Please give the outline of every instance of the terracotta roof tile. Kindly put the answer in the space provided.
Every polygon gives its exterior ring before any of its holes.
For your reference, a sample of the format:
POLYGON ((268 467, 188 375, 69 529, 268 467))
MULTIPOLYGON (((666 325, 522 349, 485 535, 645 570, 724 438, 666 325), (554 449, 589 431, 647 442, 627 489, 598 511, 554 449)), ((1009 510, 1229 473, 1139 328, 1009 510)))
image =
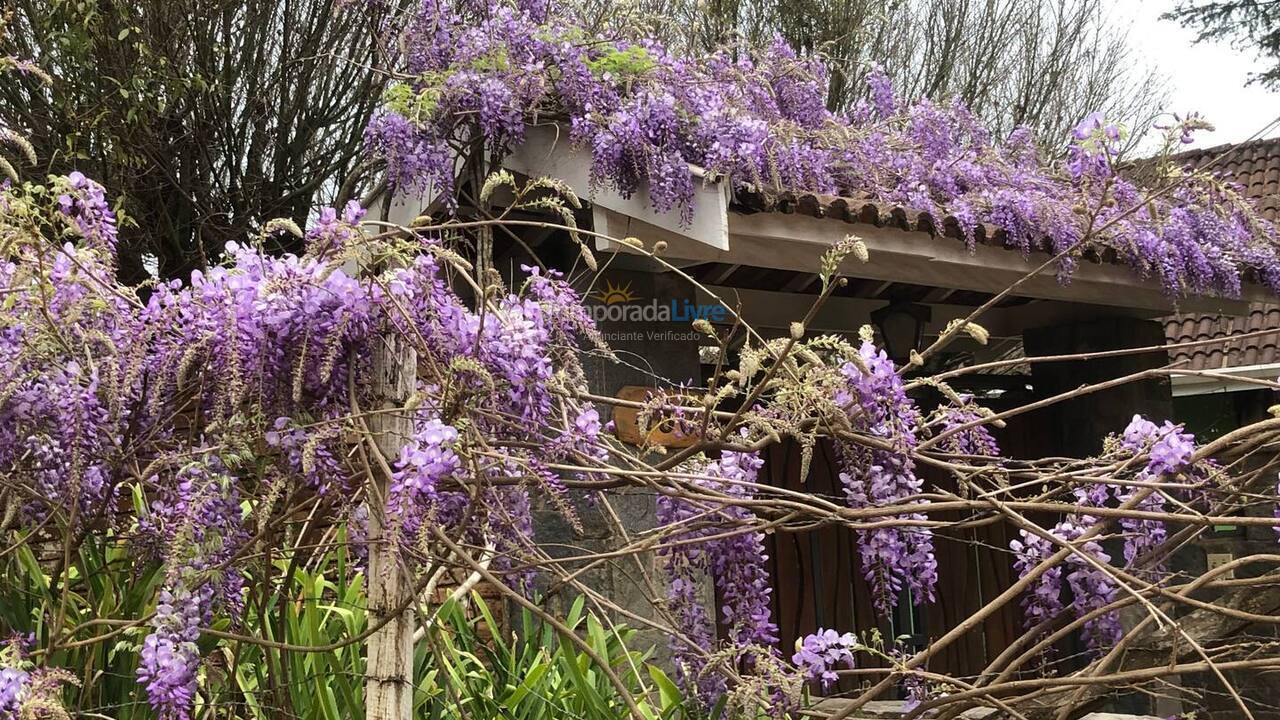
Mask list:
POLYGON ((1272 221, 1280 221, 1280 137, 1256 140, 1236 145, 1223 145, 1190 151, 1176 155, 1172 159, 1185 167, 1200 169, 1211 165, 1211 171, 1228 181, 1239 185, 1246 196, 1255 200, 1262 215, 1272 221))
MULTIPOLYGON (((1189 349, 1170 351, 1174 360, 1185 360, 1189 369, 1206 369, 1280 362, 1280 306, 1253 305, 1247 318, 1224 316, 1177 316, 1166 319, 1166 336, 1170 344, 1212 339, 1267 329, 1276 331, 1243 340, 1201 345, 1189 349)), ((939 219, 926 212, 879 202, 867 197, 846 197, 809 193, 784 192, 775 196, 739 191, 734 194, 733 206, 736 211, 749 214, 759 212, 794 214, 917 231, 964 241, 957 218, 948 215, 939 219)), ((1240 186, 1244 194, 1254 200, 1263 216, 1274 222, 1280 222, 1280 141, 1279 137, 1235 145, 1225 145, 1182 153, 1172 158, 1185 166, 1198 169, 1210 165, 1223 178, 1240 186)), ((1004 230, 981 223, 974 231, 977 244, 1009 247, 1004 230)), ((1086 250, 1083 257, 1092 262, 1115 263, 1118 259, 1113 248, 1097 245, 1086 250)), ((1048 241, 1043 241, 1034 250, 1049 253, 1048 241)), ((1245 282, 1257 282, 1250 274, 1245 282)))
MULTIPOLYGON (((1174 362, 1184 361, 1187 369, 1214 369, 1280 363, 1280 305, 1253 304, 1247 317, 1213 316, 1166 318, 1166 337, 1170 344, 1199 341, 1270 330, 1254 337, 1169 351, 1174 362)), ((1274 222, 1280 222, 1280 137, 1252 141, 1236 145, 1224 145, 1182 153, 1171 158, 1185 167, 1197 169, 1212 165, 1212 170, 1225 180, 1237 184, 1245 196, 1253 199, 1261 215, 1274 222)))
POLYGON ((1223 316, 1177 316, 1165 319, 1166 338, 1170 344, 1176 344, 1221 339, 1221 341, 1187 348, 1175 348, 1170 351, 1171 360, 1181 363, 1180 368, 1199 370, 1272 364, 1280 361, 1280 305, 1255 304, 1251 306, 1249 314, 1245 317, 1223 316), (1230 338, 1247 334, 1251 337, 1235 340, 1230 338))

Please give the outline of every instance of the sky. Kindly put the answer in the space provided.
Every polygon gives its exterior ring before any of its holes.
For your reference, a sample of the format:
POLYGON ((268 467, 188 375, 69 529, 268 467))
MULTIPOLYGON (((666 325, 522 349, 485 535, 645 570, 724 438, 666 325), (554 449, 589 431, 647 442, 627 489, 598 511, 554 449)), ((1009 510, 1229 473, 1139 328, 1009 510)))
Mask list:
MULTIPOLYGON (((1175 0, 1118 0, 1113 9, 1121 22, 1131 23, 1130 40, 1143 62, 1156 67, 1167 77, 1169 104, 1165 109, 1182 114, 1197 110, 1216 126, 1216 131, 1199 133, 1192 147, 1204 147, 1245 141, 1280 116, 1280 92, 1269 92, 1258 86, 1245 86, 1248 74, 1259 64, 1254 53, 1234 49, 1227 43, 1194 43, 1195 33, 1174 22, 1158 19, 1161 14, 1175 6, 1175 0)), ((1280 125, 1265 133, 1263 137, 1280 137, 1280 125)))

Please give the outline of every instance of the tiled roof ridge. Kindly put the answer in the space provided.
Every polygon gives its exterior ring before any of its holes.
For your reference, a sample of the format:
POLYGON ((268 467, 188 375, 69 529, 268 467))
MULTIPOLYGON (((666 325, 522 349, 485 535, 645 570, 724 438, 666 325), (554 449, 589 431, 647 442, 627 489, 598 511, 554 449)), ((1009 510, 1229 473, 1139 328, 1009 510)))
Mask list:
MULTIPOLYGON (((1175 161, 1181 161, 1191 158, 1208 155, 1219 156, 1229 154, 1234 156, 1244 151, 1267 146, 1275 146, 1276 153, 1280 154, 1280 134, 1274 137, 1258 138, 1241 143, 1226 143, 1204 148, 1195 148, 1170 155, 1169 159, 1175 161)), ((1138 162, 1154 160, 1155 156, 1139 160, 1138 162)))
MULTIPOLYGON (((945 237, 966 242, 961 222, 950 212, 939 218, 929 211, 881 201, 865 194, 846 196, 809 192, 782 191, 766 193, 737 189, 731 200, 732 209, 743 214, 764 213, 795 214, 818 218, 833 218, 849 223, 860 223, 909 231, 925 232, 935 237, 945 237)), ((974 229, 974 244, 1021 251, 1021 246, 1010 242, 1008 233, 994 224, 979 222, 974 229)), ((1122 259, 1115 248, 1100 240, 1085 245, 1078 257, 1095 264, 1122 264, 1122 259)), ((1047 235, 1033 239, 1028 250, 1051 255, 1056 254, 1047 235)), ((1245 268, 1241 279, 1247 284, 1258 284, 1262 281, 1254 268, 1245 268)))
MULTIPOLYGON (((1170 345, 1222 337, 1225 342, 1170 350, 1171 359, 1190 369, 1216 369, 1280 363, 1280 305, 1259 303, 1251 305, 1248 315, 1240 317, 1214 315, 1198 316, 1175 316, 1165 320, 1166 337, 1170 345), (1273 329, 1273 333, 1264 333, 1242 340, 1230 340, 1231 336, 1273 329)), ((1273 222, 1280 222, 1280 137, 1261 138, 1238 144, 1224 144, 1170 155, 1170 160, 1183 166, 1202 168, 1219 158, 1210 171, 1241 186, 1244 195, 1254 201, 1261 215, 1273 222)))
MULTIPOLYGON (((1195 149, 1172 155, 1168 159, 1178 166, 1202 170, 1207 168, 1209 172, 1239 186, 1244 196, 1253 202, 1260 216, 1274 223, 1280 223, 1280 137, 1257 139, 1237 145, 1226 144, 1202 149, 1195 149)), ((1129 166, 1138 178, 1152 167, 1155 157, 1136 161, 1129 166)))
MULTIPOLYGON (((949 213, 938 219, 931 211, 910 208, 899 204, 882 202, 867 194, 847 196, 801 191, 784 191, 767 193, 735 190, 731 205, 733 209, 743 214, 764 213, 795 214, 818 218, 833 218, 849 223, 860 223, 911 231, 917 231, 964 241, 965 237, 959 220, 949 213)), ((990 223, 978 223, 974 230, 974 243, 1015 249, 1004 230, 990 223)), ((1118 255, 1112 247, 1098 246, 1086 250, 1086 257, 1094 262, 1118 263, 1118 255)), ((1031 251, 1054 252, 1045 236, 1033 243, 1031 251)))
MULTIPOLYGON (((1274 328, 1276 333, 1263 333, 1241 340, 1232 340, 1171 351, 1172 359, 1188 369, 1209 369, 1278 363, 1280 359, 1280 304, 1251 305, 1249 316, 1239 317, 1222 315, 1176 316, 1165 319, 1166 338, 1172 344, 1251 333, 1274 328)), ((881 201, 869 195, 842 196, 810 192, 787 191, 768 193, 738 189, 733 193, 732 206, 735 211, 746 213, 762 212, 804 215, 920 232, 965 241, 960 222, 950 213, 938 218, 929 212, 881 201)), ((1262 161, 1259 182, 1243 183, 1247 195, 1260 199, 1259 209, 1274 221, 1280 205, 1280 195, 1264 191, 1271 183, 1280 188, 1280 137, 1254 140, 1239 146, 1226 145, 1193 150, 1171 156, 1175 162, 1198 165, 1209 158, 1231 153, 1213 168, 1227 176, 1240 175, 1240 166, 1262 161), (1258 150, 1271 150, 1271 154, 1259 154, 1258 150)), ((1003 230, 989 223, 979 223, 974 230, 974 243, 1018 250, 1003 230)), ((1120 263, 1121 259, 1115 249, 1101 243, 1093 243, 1082 255, 1093 263, 1120 263)), ((1030 249, 1036 252, 1053 253, 1047 238, 1038 238, 1030 249)), ((1257 282, 1256 274, 1249 272, 1244 279, 1248 282, 1257 282)), ((1251 175, 1254 171, 1250 166, 1245 171, 1251 175)))

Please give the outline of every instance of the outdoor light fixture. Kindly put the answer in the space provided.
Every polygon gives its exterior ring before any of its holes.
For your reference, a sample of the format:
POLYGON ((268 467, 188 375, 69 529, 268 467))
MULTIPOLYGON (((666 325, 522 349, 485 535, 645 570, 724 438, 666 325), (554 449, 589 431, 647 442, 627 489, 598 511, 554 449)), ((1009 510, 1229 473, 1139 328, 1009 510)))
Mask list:
POLYGON ((931 319, 931 307, 906 301, 895 300, 889 304, 872 312, 870 316, 878 330, 886 351, 892 360, 899 363, 907 361, 912 351, 919 349, 925 324, 931 319))

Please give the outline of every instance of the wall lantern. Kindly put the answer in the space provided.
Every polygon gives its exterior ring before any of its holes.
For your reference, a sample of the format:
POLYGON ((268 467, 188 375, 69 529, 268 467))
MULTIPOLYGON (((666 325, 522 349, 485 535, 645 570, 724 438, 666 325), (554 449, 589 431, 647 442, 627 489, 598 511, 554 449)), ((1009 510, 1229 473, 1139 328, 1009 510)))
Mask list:
POLYGON ((908 360, 911 352, 920 348, 925 324, 931 319, 931 307, 924 305, 903 301, 895 300, 888 305, 873 311, 870 316, 878 330, 886 352, 896 363, 901 364, 908 360))

